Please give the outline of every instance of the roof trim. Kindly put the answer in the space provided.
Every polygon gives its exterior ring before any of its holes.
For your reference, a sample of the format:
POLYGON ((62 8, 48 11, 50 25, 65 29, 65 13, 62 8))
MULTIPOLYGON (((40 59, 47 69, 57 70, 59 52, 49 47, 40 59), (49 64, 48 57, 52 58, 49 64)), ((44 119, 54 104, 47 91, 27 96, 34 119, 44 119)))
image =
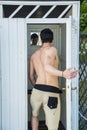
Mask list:
POLYGON ((81 1, 0 1, 0 4, 5 5, 13 5, 11 4, 16 5, 36 5, 38 2, 38 5, 44 5, 42 4, 46 5, 48 4, 49 5, 67 5, 67 3, 73 5, 71 4, 76 4, 80 2, 81 1))

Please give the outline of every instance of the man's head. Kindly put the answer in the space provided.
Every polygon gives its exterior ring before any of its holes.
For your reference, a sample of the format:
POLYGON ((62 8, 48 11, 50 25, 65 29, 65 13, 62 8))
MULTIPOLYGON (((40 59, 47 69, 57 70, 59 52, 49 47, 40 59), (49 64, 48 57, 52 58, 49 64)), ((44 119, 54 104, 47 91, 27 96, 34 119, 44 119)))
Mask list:
POLYGON ((42 43, 48 43, 46 42, 52 43, 53 39, 53 32, 48 28, 44 29, 43 29, 40 34, 41 39, 42 43))

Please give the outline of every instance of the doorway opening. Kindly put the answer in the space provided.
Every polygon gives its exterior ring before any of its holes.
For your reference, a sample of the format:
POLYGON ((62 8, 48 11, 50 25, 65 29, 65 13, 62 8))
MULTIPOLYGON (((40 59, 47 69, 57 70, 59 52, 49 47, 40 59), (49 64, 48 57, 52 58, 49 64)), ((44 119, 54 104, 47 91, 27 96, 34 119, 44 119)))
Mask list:
MULTIPOLYGON (((30 57, 32 54, 34 52, 41 47, 40 35, 39 37, 39 35, 41 30, 45 28, 49 28, 53 31, 54 35, 54 39, 53 46, 57 48, 59 57, 60 64, 59 62, 59 68, 60 70, 64 70, 66 67, 66 24, 64 23, 60 23, 62 24, 27 24, 27 56, 28 70, 29 73, 29 65, 30 57), (32 43, 32 35, 36 35, 37 38, 37 35, 39 39, 37 43, 35 44, 32 43)), ((62 126, 62 130, 64 129, 65 130, 66 128, 66 91, 63 91, 63 94, 61 94, 61 117, 60 121, 59 130, 62 126)), ((31 92, 33 87, 28 78, 28 119, 29 129, 31 129, 30 123, 31 121, 31 111, 30 100, 31 92)), ((39 127, 42 127, 46 128, 47 127, 43 126, 45 118, 43 110, 41 109, 39 116, 39 120, 41 123, 39 124, 43 125, 39 127)), ((60 89, 65 88, 66 82, 67 81, 63 78, 59 78, 58 81, 59 79, 59 85, 60 89)))

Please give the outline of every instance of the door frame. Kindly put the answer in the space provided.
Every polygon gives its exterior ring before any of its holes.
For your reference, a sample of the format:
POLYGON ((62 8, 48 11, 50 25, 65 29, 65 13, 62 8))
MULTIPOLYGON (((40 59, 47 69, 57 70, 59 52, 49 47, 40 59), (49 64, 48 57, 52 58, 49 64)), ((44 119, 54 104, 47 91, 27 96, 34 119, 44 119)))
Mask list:
MULTIPOLYGON (((67 60, 66 64, 66 68, 70 68, 72 67, 71 60, 72 55, 71 53, 72 45, 71 47, 72 41, 72 18, 71 16, 68 18, 63 18, 65 19, 61 18, 54 18, 50 19, 52 18, 48 19, 50 18, 43 19, 37 18, 39 19, 35 19, 33 18, 32 20, 32 18, 28 20, 27 18, 26 20, 26 27, 27 29, 27 24, 66 24, 66 62, 67 60)), ((72 81, 71 79, 67 79, 66 82, 66 130, 71 130, 72 128, 72 115, 73 117, 71 110, 72 112, 71 107, 72 107, 71 104, 72 106, 71 95, 72 92, 71 87, 72 81)), ((76 125, 78 126, 78 119, 76 125)), ((78 107, 78 104, 77 105, 78 107)))

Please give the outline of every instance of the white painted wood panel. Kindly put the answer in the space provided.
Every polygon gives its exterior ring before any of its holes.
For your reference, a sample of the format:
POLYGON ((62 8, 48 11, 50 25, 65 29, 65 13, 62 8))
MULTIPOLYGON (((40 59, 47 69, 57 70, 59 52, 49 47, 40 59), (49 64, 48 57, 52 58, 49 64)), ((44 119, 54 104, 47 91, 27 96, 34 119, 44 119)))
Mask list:
MULTIPOLYGON (((66 129, 68 130, 72 130, 71 127, 71 86, 72 86, 71 82, 72 80, 71 79, 67 79, 66 82, 66 129)), ((71 68, 72 66, 72 65, 71 58, 72 60, 71 52, 72 48, 71 47, 71 40, 72 42, 71 35, 71 17, 70 17, 66 25, 66 68, 71 68)))
POLYGON ((25 23, 23 19, 3 19, 2 24, 3 29, 2 36, 1 48, 2 48, 1 52, 2 74, 2 130, 27 130, 27 62, 27 56, 26 37, 26 28, 25 23))
POLYGON ((2 37, 1 44, 1 61, 2 75, 2 129, 6 129, 8 130, 9 128, 10 120, 8 119, 10 114, 9 103, 10 96, 9 94, 10 80, 9 73, 10 69, 9 58, 9 47, 8 42, 9 44, 8 37, 8 20, 4 20, 6 21, 2 21, 2 26, 4 25, 4 27, 2 27, 2 36, 1 39, 2 37))
MULTIPOLYGON (((79 113, 78 114, 79 108, 79 104, 78 106, 79 102, 79 99, 78 101, 79 94, 78 96, 79 92, 78 88, 79 84, 78 86, 79 82, 79 77, 78 76, 72 80, 72 92, 71 90, 72 98, 72 120, 71 118, 72 122, 72 130, 77 130, 78 128, 78 115, 79 113)), ((76 21, 73 21, 76 19, 72 19, 72 28, 71 26, 72 32, 72 67, 76 69, 79 69, 79 65, 78 67, 79 63, 79 40, 78 36, 79 32, 76 21)))
MULTIPOLYGON (((72 33, 72 43, 73 47, 72 45, 73 50, 72 52, 74 59, 74 66, 75 68, 79 68, 79 25, 80 19, 79 21, 80 14, 80 10, 79 12, 80 8, 80 3, 76 4, 74 3, 72 12, 73 18, 72 33)), ((79 126, 79 74, 74 80, 73 82, 76 84, 72 84, 72 87, 77 89, 73 90, 72 91, 72 102, 73 100, 72 105, 72 115, 76 115, 74 116, 72 116, 72 130, 77 130, 79 126)), ((72 62, 73 64, 73 61, 72 62)))
POLYGON ((0 5, 0 18, 4 17, 3 16, 3 11, 1 3, 0 5))
MULTIPOLYGON (((67 86, 66 93, 66 111, 67 117, 66 115, 67 119, 66 117, 67 121, 67 130, 77 130, 78 128, 78 81, 79 83, 78 78, 78 76, 73 79, 71 79, 67 80, 66 85, 67 86)), ((79 55, 78 47, 79 49, 78 42, 78 35, 79 31, 76 23, 75 19, 74 19, 71 17, 70 17, 68 22, 67 25, 67 38, 66 36, 67 40, 66 53, 66 60, 67 60, 66 64, 67 68, 78 69, 78 61, 79 60, 78 53, 79 55)))
POLYGON ((2 118, 2 106, 1 108, 2 102, 2 82, 1 69, 1 21, 0 23, 0 130, 1 130, 2 118))

